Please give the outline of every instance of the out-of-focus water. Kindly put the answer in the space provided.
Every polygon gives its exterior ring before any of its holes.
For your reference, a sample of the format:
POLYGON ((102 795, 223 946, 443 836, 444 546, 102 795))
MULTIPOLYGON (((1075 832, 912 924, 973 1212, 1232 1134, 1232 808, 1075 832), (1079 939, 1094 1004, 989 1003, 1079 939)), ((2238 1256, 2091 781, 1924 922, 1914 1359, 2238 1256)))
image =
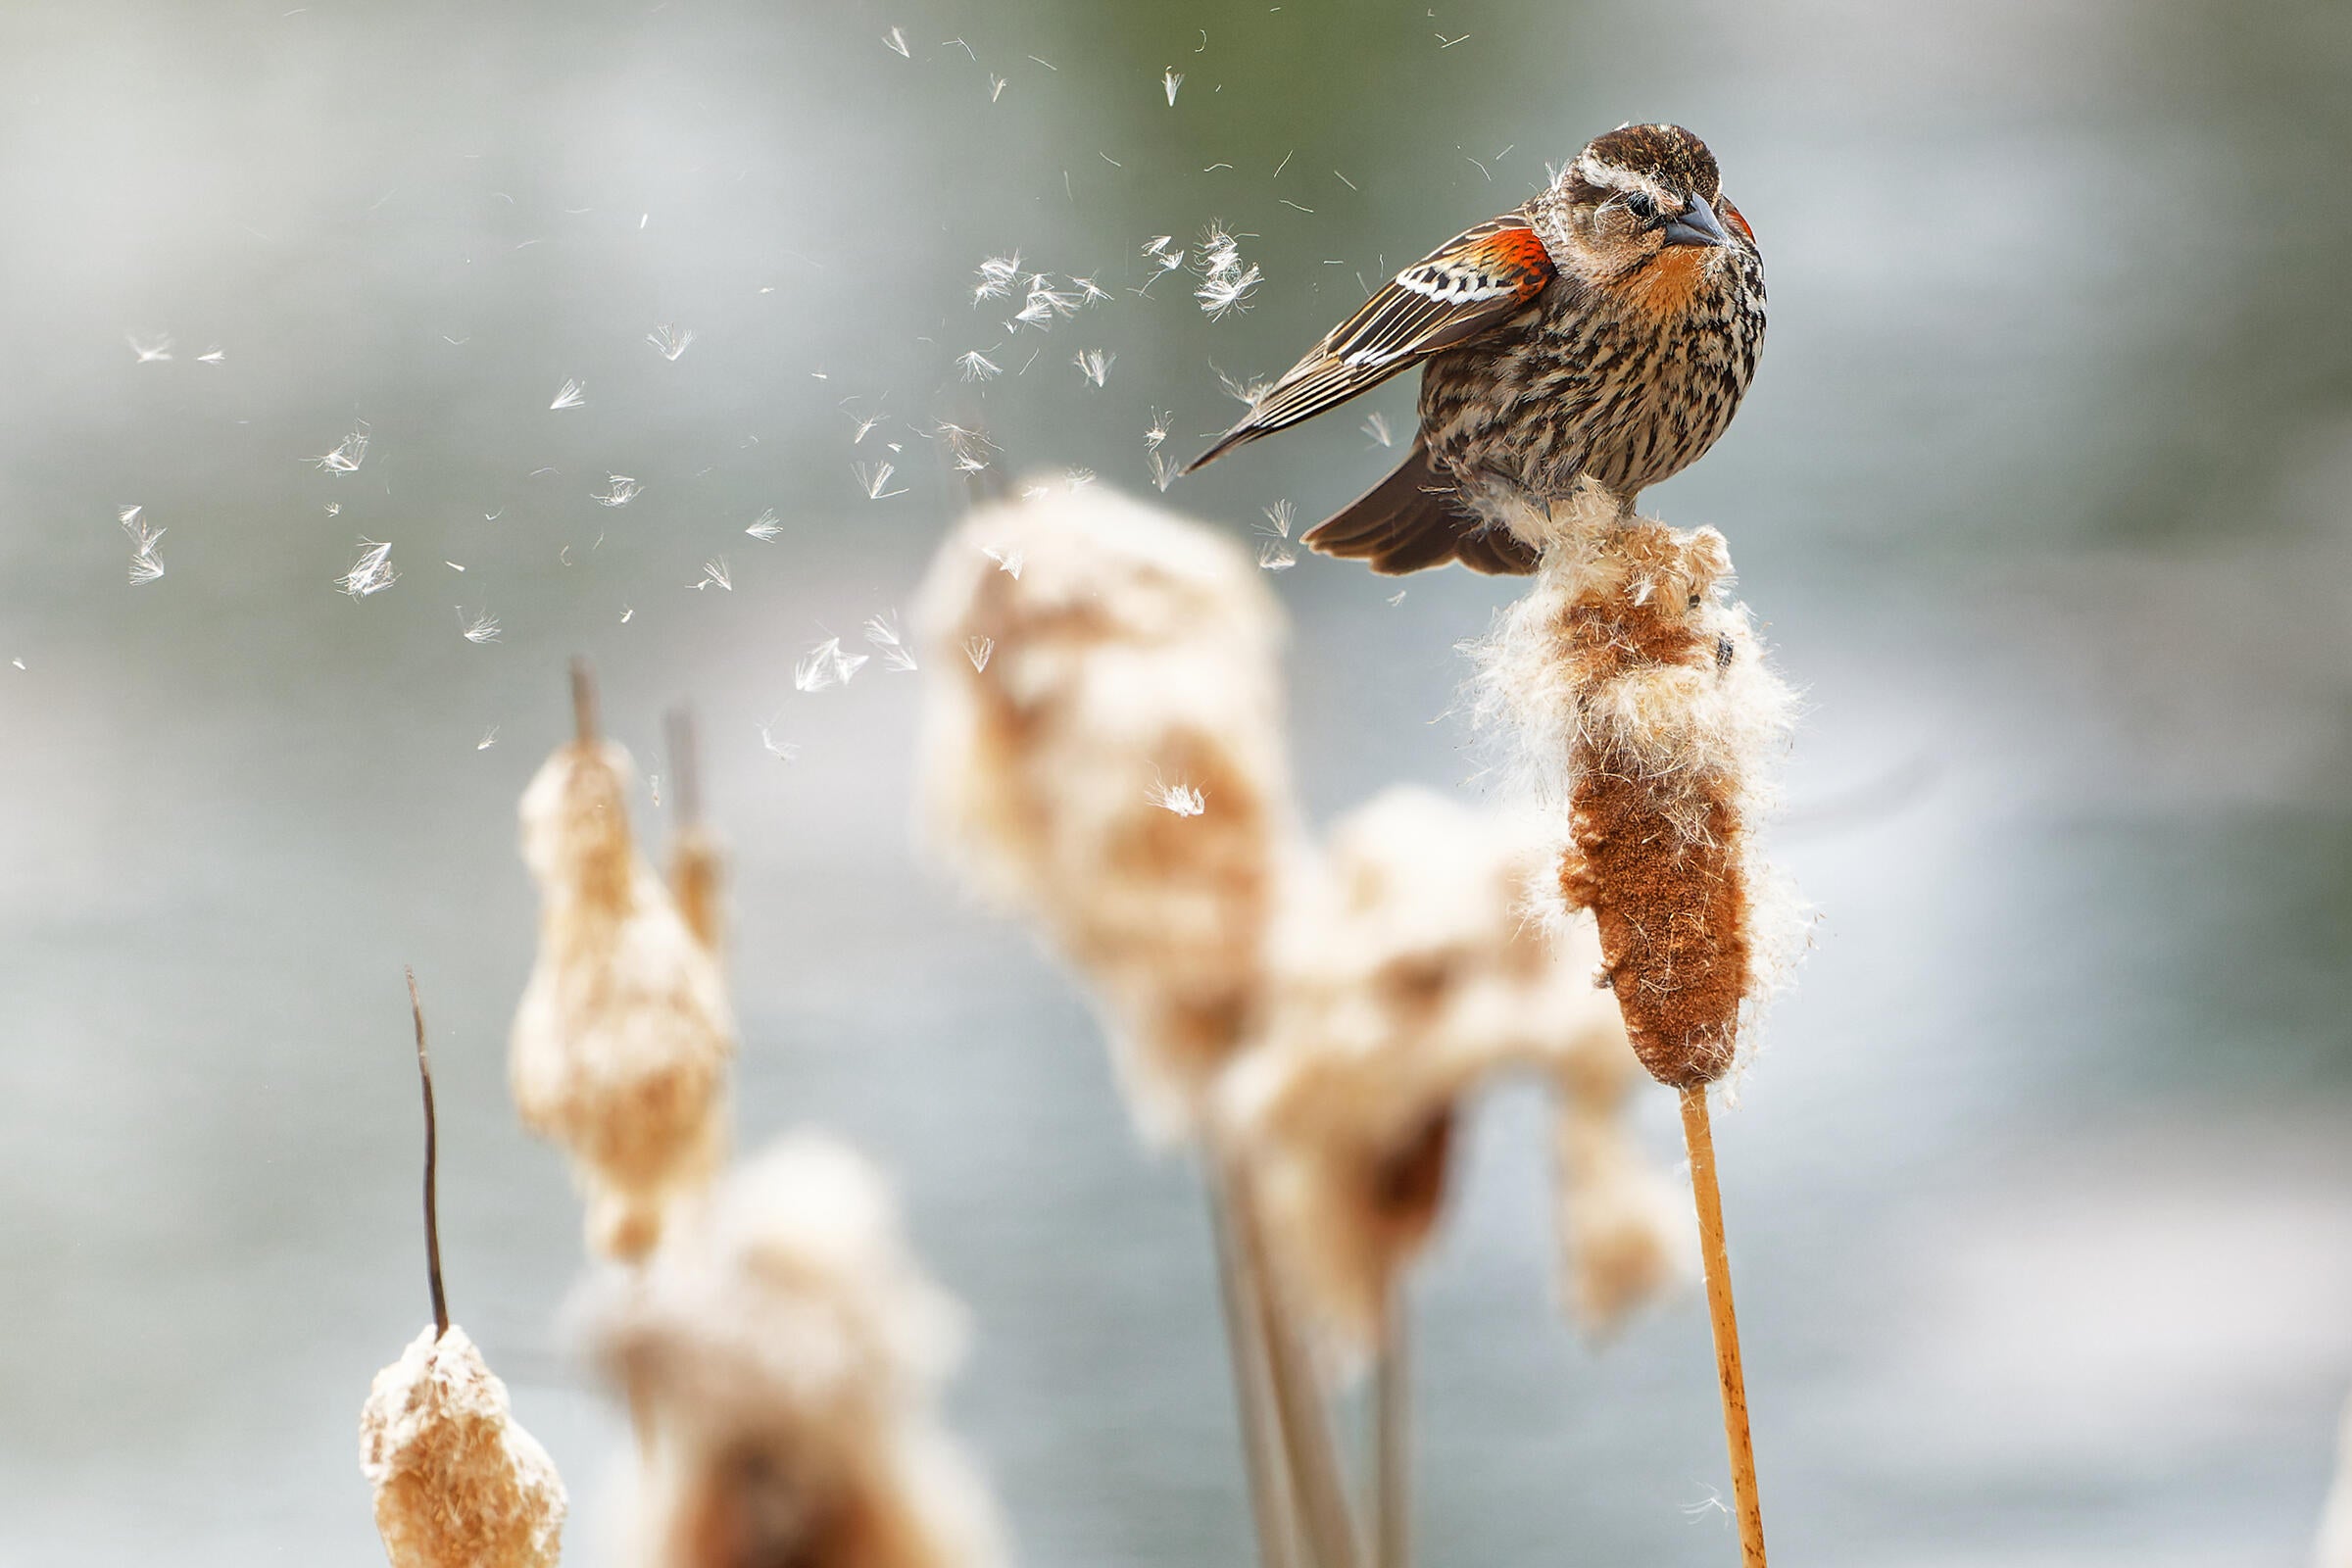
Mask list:
MULTIPOLYGON (((353 1431, 368 1379, 423 1322, 403 962, 416 965, 439 1049, 450 1297, 571 1482, 573 1561, 611 1561, 624 1426, 564 1358, 553 1321, 578 1264, 575 1207, 555 1155, 514 1128, 503 1092, 504 1027, 530 957, 533 904, 512 845, 514 797, 564 724, 563 656, 597 660, 611 727, 658 773, 660 707, 699 704, 711 808, 735 843, 744 1138, 829 1124, 894 1171, 926 1256, 975 1314, 956 1408, 1034 1565, 1236 1561, 1248 1547, 1198 1200, 1185 1168, 1136 1152, 1082 1005, 1019 934, 964 908, 908 848, 912 677, 869 666, 846 689, 795 694, 793 661, 903 601, 956 501, 926 429, 985 422, 1009 468, 1080 466, 1138 489, 1155 413, 1179 457, 1235 412, 1216 380, 1275 372, 1385 270, 1526 195, 1590 133, 1629 118, 1677 118, 1707 135, 1766 247, 1775 314, 1760 385, 1715 455, 1649 498, 1672 520, 1724 526, 1783 665, 1808 692, 1785 855, 1823 912, 1819 946, 1721 1138, 1771 1535, 1791 1563, 2280 1566, 2302 1560, 2352 1367, 2352 823, 2343 783, 2352 760, 2352 327, 2339 280, 2352 231, 2352 12, 2325 4, 1504 5, 83 6, 31 0, 0 16, 0 293, 9 326, 0 389, 0 1562, 368 1562, 375 1552, 353 1431), (1222 219, 1266 276, 1250 311, 1213 323, 1141 251, 1222 219), (980 260, 1019 250, 1025 269, 1095 277, 1113 297, 1041 332, 971 293, 980 260), (364 538, 391 542, 397 584, 360 603, 334 589, 364 538), (165 531, 162 580, 131 587, 121 508, 165 531), (357 472, 313 464, 366 422, 357 472), (696 334, 674 362, 645 342, 664 322, 696 334), (1117 355, 1099 390, 1071 363, 1081 349, 1117 355), (977 349, 1004 373, 967 385, 954 360, 977 349)), ((1479 1119, 1453 1218, 1420 1287, 1424 1544, 1433 1561, 1729 1561, 1704 1314, 1687 1298, 1596 1348, 1556 1322, 1537 1106, 1506 1093, 1479 1119)), ((1285 574, 1298 772, 1318 816, 1400 778, 1487 790, 1455 699, 1456 654, 1512 588, 1451 571, 1396 585, 1311 557, 1285 574)), ((1233 458, 1170 497, 1241 533, 1280 499, 1312 520, 1389 463, 1351 413, 1233 458)), ((1365 406, 1406 425, 1403 384, 1365 406)))

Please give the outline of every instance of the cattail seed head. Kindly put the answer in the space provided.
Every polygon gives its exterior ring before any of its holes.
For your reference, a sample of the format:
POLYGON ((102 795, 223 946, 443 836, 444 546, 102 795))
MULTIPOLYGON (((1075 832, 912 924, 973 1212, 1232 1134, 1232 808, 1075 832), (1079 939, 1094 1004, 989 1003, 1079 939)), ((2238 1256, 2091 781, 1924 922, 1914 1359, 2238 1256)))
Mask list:
POLYGON ((725 1070, 734 1049, 734 1027, 715 956, 691 933, 663 887, 633 847, 625 807, 626 754, 615 745, 574 743, 560 747, 528 787, 520 807, 524 858, 541 891, 540 946, 511 1032, 510 1082, 523 1123, 566 1148, 588 1200, 589 1244, 607 1256, 637 1257, 658 1239, 663 1210, 679 1196, 706 1183, 725 1154, 725 1070))
POLYGON ((701 1201, 680 1211, 641 1270, 601 1279, 581 1306, 602 1362, 629 1393, 648 1461, 638 1501, 638 1561, 666 1568, 727 1568, 742 1562, 790 1562, 813 1568, 991 1568, 1003 1558, 996 1511, 974 1472, 938 1425, 933 1403, 960 1347, 961 1315, 913 1259, 878 1172, 846 1146, 823 1135, 794 1134, 734 1170, 701 1201))
POLYGON ((935 559, 914 615, 929 647, 922 773, 929 840, 983 895, 1030 919, 1088 982, 1110 1026, 1135 1117, 1149 1134, 1167 1139, 1191 1130, 1208 1081, 1250 1029, 1262 992, 1262 946, 1291 819, 1274 662, 1281 632, 1277 610, 1247 554, 1211 530, 1095 486, 1074 493, 1053 490, 976 511, 949 536, 935 559))
POLYGON ((393 1568, 549 1568, 558 1561, 566 1505, 565 1491, 545 1449, 513 1418, 507 1391, 462 1329, 453 1326, 437 1337, 429 1325, 396 1362, 376 1373, 361 1418, 361 1468, 373 1489, 376 1523, 393 1568))
POLYGON ((1592 485, 1545 509, 1510 493, 1478 496, 1480 507, 1544 551, 1533 589, 1505 612, 1483 652, 1483 710, 1512 719, 1539 783, 1565 828, 1556 889, 1562 906, 1594 911, 1604 966, 1641 1061, 1658 1080, 1681 1089, 1721 1077, 1737 1063, 1745 1028, 1804 943, 1805 920, 1788 887, 1761 858, 1758 826, 1773 805, 1773 765, 1792 723, 1794 698, 1766 667, 1745 607, 1725 602, 1732 569, 1723 537, 1710 528, 1685 533, 1647 519, 1625 517, 1609 493, 1592 485))
POLYGON ((1439 1215, 1458 1107, 1488 1078, 1513 1068, 1590 1077, 1606 1071, 1588 1060, 1611 1053, 1634 1071, 1613 1003, 1590 984, 1597 950, 1589 920, 1574 924, 1557 943, 1529 912, 1537 886, 1549 874, 1548 843, 1529 820, 1476 812, 1424 790, 1389 790, 1334 825, 1322 856, 1295 875, 1274 941, 1268 1004, 1260 1040, 1232 1066, 1220 1088, 1219 1109, 1249 1163, 1270 1249, 1340 1361, 1353 1365, 1380 1340, 1395 1280, 1421 1250, 1439 1215))

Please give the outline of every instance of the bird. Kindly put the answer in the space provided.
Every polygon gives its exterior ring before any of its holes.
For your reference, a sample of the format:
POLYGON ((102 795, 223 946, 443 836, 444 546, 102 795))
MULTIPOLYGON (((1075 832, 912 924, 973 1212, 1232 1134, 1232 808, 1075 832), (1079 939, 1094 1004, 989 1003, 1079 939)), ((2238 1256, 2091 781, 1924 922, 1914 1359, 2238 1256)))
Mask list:
POLYGON ((1765 328, 1764 270, 1752 227, 1723 192, 1718 163, 1698 136, 1675 124, 1626 124, 1592 139, 1547 187, 1516 211, 1471 227, 1397 273, 1252 402, 1250 412, 1184 471, 1190 473, 1238 447, 1326 411, 1420 365, 1419 429, 1404 462, 1382 482, 1302 537, 1318 553, 1365 561, 1376 573, 1402 574, 1454 562, 1490 575, 1533 572, 1537 550, 1468 505, 1485 486, 1501 484, 1542 502, 1566 499, 1587 479, 1606 487, 1629 514, 1642 491, 1696 462, 1726 430, 1753 375, 1765 328))

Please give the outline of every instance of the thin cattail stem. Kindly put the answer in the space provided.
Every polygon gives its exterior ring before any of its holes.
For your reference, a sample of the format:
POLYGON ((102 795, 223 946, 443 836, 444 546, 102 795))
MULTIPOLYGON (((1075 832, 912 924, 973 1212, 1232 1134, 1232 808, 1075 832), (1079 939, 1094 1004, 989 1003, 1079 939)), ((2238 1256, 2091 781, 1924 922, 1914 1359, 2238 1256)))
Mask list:
POLYGON ((1224 1156, 1212 1140, 1204 1157, 1204 1192, 1213 1238, 1221 1308, 1226 1328, 1250 1498, 1261 1568, 1296 1568, 1297 1522, 1292 1482, 1278 1443, 1279 1419, 1273 1396, 1263 1318, 1256 1306, 1261 1282, 1235 1230, 1224 1156))
POLYGON ((449 1325, 438 1238, 436 1182, 437 1170, 437 1133, 434 1099, 420 1000, 412 967, 404 966, 415 1024, 416 1059, 421 1083, 425 1133, 422 1199, 430 1295, 437 1338, 448 1333, 449 1325))
POLYGON ((1375 1536, 1374 1568, 1409 1568, 1411 1554, 1410 1402, 1410 1328, 1401 1286, 1392 1282, 1385 1307, 1383 1333, 1374 1367, 1375 1485, 1375 1536))
POLYGON ((1738 1327, 1728 1262, 1705 1083, 1695 1083, 1681 1092, 1682 1113, 1699 1225, 1706 1289, 1717 1358, 1724 1421, 1744 1568, 1767 1568, 1738 1327))
POLYGON ((1267 1352, 1271 1389, 1310 1568, 1360 1568, 1362 1552, 1318 1377, 1270 1268, 1247 1169, 1235 1161, 1226 1170, 1228 1219, 1256 1288, 1254 1303, 1267 1352))
POLYGON ((597 693, 593 673, 585 656, 574 656, 570 662, 569 670, 576 742, 584 747, 595 743, 598 733, 598 711, 597 693))
POLYGON ((694 717, 690 707, 680 705, 667 710, 664 716, 665 735, 672 776, 675 822, 680 829, 692 828, 700 823, 702 805, 694 717))

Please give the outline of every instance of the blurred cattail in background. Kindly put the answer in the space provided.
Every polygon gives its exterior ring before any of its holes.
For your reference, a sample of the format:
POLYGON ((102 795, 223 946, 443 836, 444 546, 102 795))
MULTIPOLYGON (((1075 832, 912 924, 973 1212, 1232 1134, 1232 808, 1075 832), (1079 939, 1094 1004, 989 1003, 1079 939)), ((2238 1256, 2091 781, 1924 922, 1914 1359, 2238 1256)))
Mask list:
POLYGON ((448 1321, 436 1228, 437 1130, 422 1010, 413 974, 409 980, 424 1109, 424 1229, 433 1320, 393 1363, 376 1373, 361 1415, 361 1466, 373 1491, 376 1525, 392 1568, 547 1568, 558 1561, 567 1500, 562 1481, 544 1448, 513 1418, 506 1386, 493 1374, 465 1331, 448 1321))
POLYGON ((1765 1553, 1705 1089, 1738 1065, 1761 1005, 1783 981, 1805 941, 1806 921, 1790 887, 1762 860, 1759 829, 1774 801, 1774 764, 1792 724, 1794 698, 1766 667, 1745 607, 1724 602, 1732 567, 1723 536, 1709 528, 1687 533, 1627 514, 1613 494, 1588 480, 1571 499, 1546 505, 1500 484, 1467 496, 1491 525, 1505 528, 1541 553, 1535 582, 1481 650, 1484 711, 1507 717, 1519 732, 1524 760, 1563 828, 1556 890, 1563 910, 1591 908, 1597 923, 1603 968, 1638 1056, 1652 1076, 1681 1093, 1742 1549, 1747 1568, 1764 1568, 1765 1553))
MULTIPOLYGON (((1549 932, 1533 907, 1552 863, 1547 838, 1532 820, 1477 811, 1421 789, 1394 788, 1344 818, 1292 878, 1271 953, 1269 1001, 1258 1040, 1227 1073, 1219 1100, 1231 1143, 1246 1152, 1268 1260, 1329 1359, 1347 1371, 1373 1362, 1375 1561, 1387 1568, 1409 1560, 1409 1364, 1402 1279, 1439 1219, 1459 1112, 1485 1081, 1513 1068, 1547 1075, 1567 1099, 1563 1122, 1581 1129, 1576 1152, 1604 1138, 1616 1163, 1570 1165, 1561 1218, 1594 1230, 1563 1238, 1583 1279, 1608 1277, 1613 1314, 1671 1280, 1679 1235, 1655 1204, 1624 1201, 1623 1192, 1663 1190, 1664 1178, 1643 1166, 1614 1119, 1635 1065, 1613 1001, 1592 983, 1597 949, 1589 918, 1549 932)), ((1601 1293, 1580 1288, 1580 1306, 1601 1293)))
POLYGON ((641 1255, 658 1241, 664 1211, 675 1200, 707 1183, 725 1155, 725 1072, 734 1051, 734 1025, 715 953, 688 925, 665 888, 634 848, 627 815, 628 757, 618 746, 598 741, 584 674, 575 670, 577 738, 556 750, 526 790, 520 808, 523 857, 541 892, 540 949, 512 1028, 509 1081, 523 1123, 566 1148, 588 1203, 587 1231, 593 1250, 622 1259, 641 1255))
POLYGON ((820 1134, 788 1136, 731 1172, 700 1201, 681 1208, 641 1269, 609 1271, 587 1290, 580 1309, 602 1364, 627 1392, 642 1448, 633 1561, 649 1568, 724 1568, 790 1563, 806 1568, 992 1568, 1004 1559, 996 1511, 977 1476, 940 1427, 932 1404, 960 1348, 960 1314, 910 1256, 880 1175, 849 1147, 820 1134))
MULTIPOLYGON (((1563 1120, 1579 1125, 1578 1153, 1604 1130, 1638 1181, 1645 1172, 1613 1119, 1635 1067, 1613 1001, 1592 983, 1598 951, 1589 918, 1573 922, 1554 941, 1531 910, 1551 859, 1536 823, 1473 810, 1422 789, 1392 788, 1333 826, 1314 874, 1298 877, 1274 946, 1274 981, 1264 1033, 1227 1078, 1223 1103, 1251 1154, 1271 1250, 1341 1360, 1354 1363, 1384 1343, 1398 1274, 1418 1251, 1438 1214, 1456 1107, 1489 1078, 1509 1068, 1548 1074, 1566 1093, 1563 1120)), ((1631 1228, 1640 1231, 1643 1267, 1615 1293, 1618 1311, 1670 1278, 1676 1232, 1642 1204, 1618 1214, 1595 1189, 1627 1173, 1576 1160, 1566 1181, 1571 1202, 1607 1237, 1604 1251, 1625 1251, 1631 1228)), ((1588 1258, 1592 1240, 1579 1231, 1567 1240, 1570 1257, 1588 1258)))
POLYGON ((1276 682, 1279 614, 1249 556, 1213 532, 1092 484, 975 510, 938 551, 915 612, 928 650, 922 782, 928 838, 982 894, 1033 922, 1093 990, 1114 1044, 1135 1120, 1155 1141, 1181 1137, 1196 1126, 1209 1081, 1251 1028, 1262 994, 1262 955, 1293 817, 1276 682))
POLYGON ((978 893, 1034 924, 1094 994, 1139 1130, 1155 1143, 1208 1134, 1202 1159, 1260 1559, 1267 1567, 1292 1561, 1295 1522, 1316 1568, 1347 1568, 1355 1537, 1320 1399, 1287 1318, 1267 1287, 1237 1151, 1220 1146, 1207 1108, 1216 1076, 1257 1028, 1264 1008, 1268 937, 1288 860, 1298 853, 1278 692, 1279 612, 1249 555, 1211 529, 1093 485, 1041 485, 967 515, 938 549, 914 612, 928 652, 920 784, 927 839, 978 893))

